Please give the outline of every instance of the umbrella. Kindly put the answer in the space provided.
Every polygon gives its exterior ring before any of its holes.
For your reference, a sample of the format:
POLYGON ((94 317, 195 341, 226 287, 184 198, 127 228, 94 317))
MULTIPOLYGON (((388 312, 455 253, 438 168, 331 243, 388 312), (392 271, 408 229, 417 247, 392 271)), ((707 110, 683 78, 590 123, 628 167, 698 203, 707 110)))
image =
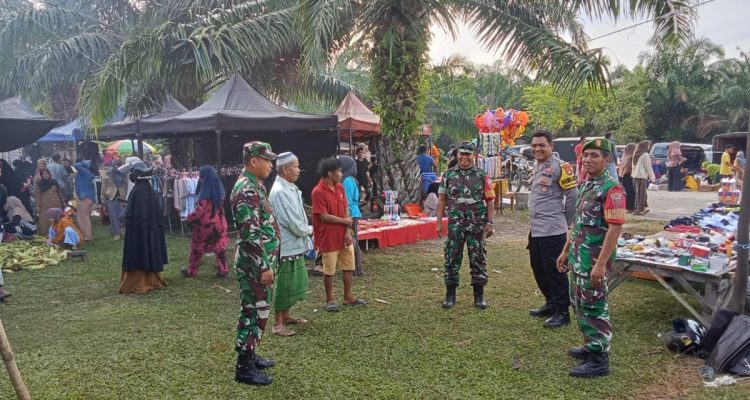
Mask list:
MULTIPOLYGON (((122 154, 132 154, 133 152, 137 152, 138 144, 138 140, 119 140, 110 144, 105 150, 105 152, 116 152, 122 154)), ((144 153, 155 153, 156 149, 151 145, 143 141, 143 149, 144 153)))

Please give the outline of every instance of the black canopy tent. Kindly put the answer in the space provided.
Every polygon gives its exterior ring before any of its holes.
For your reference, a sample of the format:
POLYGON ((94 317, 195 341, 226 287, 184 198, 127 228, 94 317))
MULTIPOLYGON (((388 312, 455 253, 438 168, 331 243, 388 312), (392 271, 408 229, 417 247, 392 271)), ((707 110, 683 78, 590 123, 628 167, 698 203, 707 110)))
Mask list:
POLYGON ((139 139, 137 144, 139 157, 143 158, 143 146, 142 135, 140 131, 142 121, 154 119, 160 120, 174 117, 189 111, 182 104, 170 95, 165 98, 165 101, 158 112, 149 116, 142 118, 126 117, 121 121, 106 125, 99 130, 98 137, 102 140, 106 140, 139 139))
POLYGON ((4 152, 14 150, 36 142, 62 121, 50 120, 34 110, 24 101, 18 97, 13 97, 0 102, 0 151, 4 152))
POLYGON ((316 171, 319 160, 336 154, 338 119, 335 115, 315 115, 296 112, 277 105, 255 90, 240 75, 234 75, 209 99, 199 107, 174 117, 160 118, 152 117, 140 120, 139 129, 142 138, 165 138, 169 139, 196 138, 195 151, 197 165, 241 161, 242 146, 246 141, 259 140, 268 142, 276 152, 293 151, 298 157, 303 170, 298 183, 306 198, 319 178, 316 171))

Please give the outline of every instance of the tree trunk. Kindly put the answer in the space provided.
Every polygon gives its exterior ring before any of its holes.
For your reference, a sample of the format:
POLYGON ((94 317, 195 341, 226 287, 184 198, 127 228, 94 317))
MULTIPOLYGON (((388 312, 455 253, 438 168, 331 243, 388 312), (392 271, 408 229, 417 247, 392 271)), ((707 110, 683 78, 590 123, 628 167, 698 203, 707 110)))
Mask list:
MULTIPOLYGON (((750 238, 750 163, 746 163, 744 170, 743 182, 742 185, 743 193, 741 198, 739 219, 737 229, 736 241, 737 265, 733 282, 733 289, 729 304, 729 309, 738 313, 743 314, 746 300, 748 279, 749 255, 748 245, 750 238)), ((746 148, 745 155, 750 154, 750 120, 748 126, 748 133, 746 137, 746 148)))
POLYGON ((172 168, 179 169, 188 168, 192 167, 194 156, 193 148, 194 140, 189 138, 187 139, 170 139, 170 149, 172 168))
POLYGON ((418 202, 420 198, 420 186, 419 171, 416 159, 420 127, 424 122, 426 103, 424 96, 427 84, 424 72, 426 65, 430 21, 420 2, 409 2, 412 7, 400 4, 384 11, 381 23, 373 33, 373 50, 370 54, 372 64, 371 75, 371 90, 377 101, 375 111, 382 119, 383 145, 382 150, 385 188, 399 191, 401 202, 418 202))
POLYGON ((419 169, 416 163, 416 156, 419 143, 418 136, 413 136, 402 138, 392 135, 383 137, 383 144, 382 153, 384 169, 384 182, 386 189, 399 191, 399 199, 404 202, 409 203, 419 202, 420 186, 420 178, 419 169))

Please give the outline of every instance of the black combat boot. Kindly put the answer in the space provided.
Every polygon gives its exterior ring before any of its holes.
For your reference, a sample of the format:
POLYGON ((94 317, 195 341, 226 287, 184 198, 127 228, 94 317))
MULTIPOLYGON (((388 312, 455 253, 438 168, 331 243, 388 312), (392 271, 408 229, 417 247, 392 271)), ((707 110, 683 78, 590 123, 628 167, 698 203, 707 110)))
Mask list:
POLYGON ((555 307, 554 307, 549 304, 546 304, 541 307, 536 309, 534 309, 530 310, 529 314, 533 317, 541 317, 546 318, 550 317, 554 315, 556 310, 555 307))
POLYGON ((4 290, 0 289, 0 301, 3 301, 7 298, 11 296, 11 294, 3 291, 4 290))
POLYGON ((253 385, 268 385, 272 383, 272 378, 269 376, 262 373, 253 362, 255 356, 253 352, 246 355, 238 357, 236 369, 235 381, 246 384, 253 385))
POLYGON ((585 362, 578 366, 571 369, 569 373, 570 376, 584 378, 591 378, 608 375, 610 373, 609 364, 609 356, 607 352, 595 353, 590 353, 585 362))
POLYGON ((551 317, 544 322, 543 327, 550 329, 557 329, 570 324, 570 317, 569 313, 567 309, 563 311, 558 311, 551 317))
POLYGON ((253 364, 259 369, 265 369, 273 367, 275 364, 273 360, 262 357, 256 354, 254 354, 253 360, 253 364))
POLYGON ((446 293, 445 300, 442 304, 442 308, 446 309, 450 309, 451 308, 455 305, 456 301, 456 286, 448 285, 446 285, 446 293))
POLYGON ((591 352, 584 346, 579 347, 571 348, 568 353, 572 358, 578 359, 583 361, 587 360, 588 357, 591 352))
POLYGON ((484 286, 479 285, 475 285, 473 286, 474 298, 474 303, 475 307, 482 310, 487 308, 488 306, 484 299, 483 293, 484 291, 484 286))

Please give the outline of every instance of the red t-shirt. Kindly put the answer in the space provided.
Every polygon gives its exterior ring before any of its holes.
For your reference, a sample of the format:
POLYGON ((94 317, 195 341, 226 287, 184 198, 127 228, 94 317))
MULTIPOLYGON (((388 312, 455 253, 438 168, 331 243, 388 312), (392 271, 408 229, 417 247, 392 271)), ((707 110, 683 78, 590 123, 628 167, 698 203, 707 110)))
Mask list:
POLYGON ((340 183, 336 184, 333 190, 321 179, 318 185, 313 189, 312 195, 314 242, 317 249, 322 252, 338 251, 344 249, 344 238, 346 233, 347 227, 339 224, 328 224, 323 222, 320 217, 321 214, 328 214, 342 218, 346 217, 348 204, 346 196, 343 187, 340 183))

